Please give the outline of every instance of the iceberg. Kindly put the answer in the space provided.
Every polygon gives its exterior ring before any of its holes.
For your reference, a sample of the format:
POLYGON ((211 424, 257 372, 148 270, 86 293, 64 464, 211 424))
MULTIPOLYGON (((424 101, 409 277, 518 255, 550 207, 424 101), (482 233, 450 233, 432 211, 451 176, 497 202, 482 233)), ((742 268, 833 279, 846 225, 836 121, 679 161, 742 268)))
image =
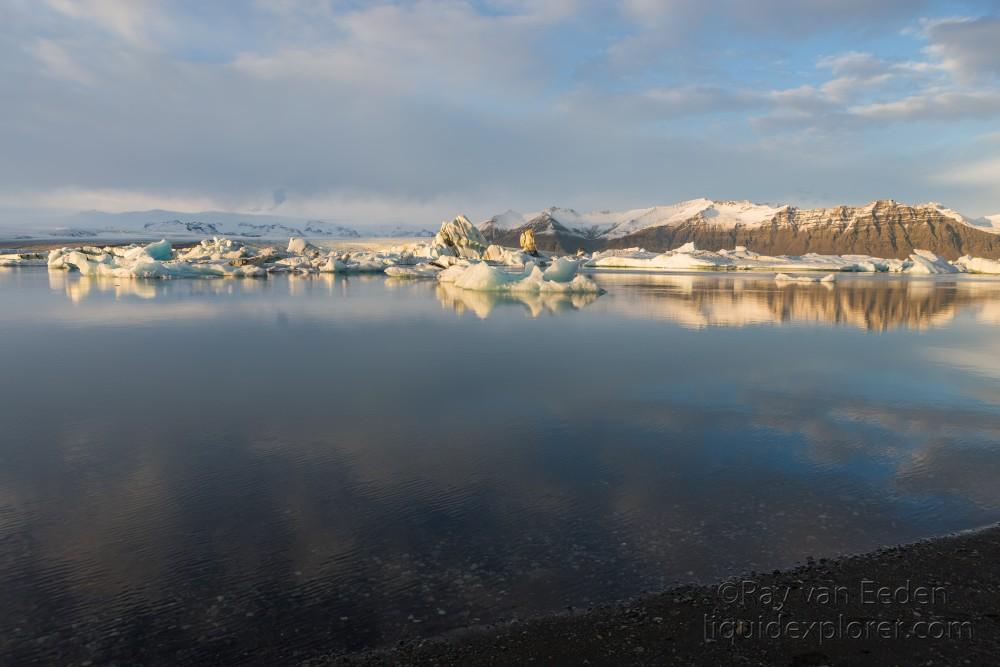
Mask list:
POLYGON ((474 225, 463 215, 459 215, 450 222, 443 222, 431 245, 436 247, 441 251, 451 251, 444 254, 453 254, 459 257, 478 259, 487 248, 487 242, 478 228, 474 225))
POLYGON ((1000 275, 1000 260, 982 258, 978 258, 966 255, 953 262, 955 266, 964 271, 972 273, 1000 275))
POLYGON ((524 266, 528 261, 533 261, 533 257, 522 250, 504 248, 494 244, 487 247, 482 256, 483 260, 509 266, 524 266))
POLYGON ((580 262, 578 261, 560 257, 554 259, 550 265, 543 273, 543 277, 545 280, 563 283, 572 281, 577 274, 580 262))
POLYGON ((47 266, 47 260, 44 253, 11 253, 9 254, 0 254, 0 267, 35 266, 47 266))
POLYGON ((731 250, 707 251, 697 249, 692 242, 664 253, 651 253, 639 248, 595 252, 585 265, 597 269, 638 269, 654 271, 727 270, 766 271, 815 271, 889 273, 905 273, 921 275, 973 272, 990 273, 996 271, 995 260, 967 257, 950 262, 929 251, 916 249, 906 260, 880 258, 863 255, 822 255, 811 253, 799 256, 766 256, 748 250, 741 245, 731 250))
POLYGON ((909 257, 911 264, 905 271, 907 273, 927 275, 959 273, 960 269, 932 252, 923 250, 916 250, 909 257))
POLYGON ((414 266, 398 265, 390 266, 386 267, 384 271, 386 275, 397 278, 412 278, 416 279, 427 278, 436 278, 439 273, 443 270, 441 267, 428 263, 423 263, 414 266))
POLYGON ((480 291, 533 292, 591 293, 601 294, 603 290, 591 279, 585 276, 578 275, 565 282, 546 279, 542 271, 535 265, 527 266, 523 273, 511 273, 483 262, 478 262, 465 265, 457 264, 439 273, 438 280, 445 283, 453 283, 457 288, 480 291))
POLYGON ((383 273, 395 278, 435 278, 442 283, 454 283, 458 288, 480 291, 597 292, 601 290, 591 278, 579 274, 581 269, 634 269, 664 273, 698 271, 773 271, 778 282, 834 282, 838 272, 899 273, 918 275, 966 273, 1000 274, 1000 260, 964 256, 952 263, 927 250, 916 250, 906 259, 886 259, 860 255, 838 255, 765 256, 738 245, 733 250, 706 251, 690 243, 663 253, 650 253, 641 248, 613 249, 575 257, 547 255, 533 257, 520 250, 482 243, 482 235, 462 216, 443 224, 435 240, 395 246, 354 244, 349 246, 318 247, 297 236, 290 239, 286 247, 256 246, 220 237, 204 240, 188 248, 175 249, 168 241, 120 246, 60 248, 47 253, 0 254, 0 266, 47 265, 50 271, 66 270, 89 276, 153 278, 202 278, 265 277, 270 274, 316 274, 383 273), (823 277, 809 276, 802 272, 822 272, 823 277))

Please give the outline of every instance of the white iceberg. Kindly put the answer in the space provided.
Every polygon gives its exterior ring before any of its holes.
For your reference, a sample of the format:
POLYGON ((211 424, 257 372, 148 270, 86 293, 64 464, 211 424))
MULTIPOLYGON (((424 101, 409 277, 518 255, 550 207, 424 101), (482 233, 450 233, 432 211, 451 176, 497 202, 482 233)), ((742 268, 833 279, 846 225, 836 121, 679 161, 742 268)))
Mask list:
POLYGON ((730 250, 711 251, 699 250, 690 242, 676 249, 662 253, 651 253, 638 248, 597 252, 592 255, 586 266, 599 269, 610 268, 630 268, 657 271, 723 270, 774 271, 881 272, 923 274, 945 274, 974 270, 967 267, 978 266, 984 273, 992 270, 991 261, 968 257, 952 263, 929 251, 916 250, 905 260, 880 258, 863 255, 820 255, 812 252, 801 256, 770 256, 760 255, 740 246, 730 250))
POLYGON ((955 261, 954 265, 964 271, 972 273, 1000 275, 1000 260, 982 258, 978 258, 966 255, 955 261))
POLYGON ((528 266, 525 272, 513 273, 491 266, 483 261, 466 265, 455 265, 437 274, 440 282, 453 283, 457 288, 480 291, 533 292, 598 293, 603 291, 593 280, 585 276, 578 275, 565 282, 546 279, 542 271, 535 265, 528 266))
POLYGON ((423 263, 414 266, 400 265, 389 266, 384 269, 386 275, 397 278, 436 278, 439 273, 443 270, 441 267, 428 263, 423 263))
POLYGON ((483 253, 481 258, 486 261, 509 266, 523 266, 528 262, 534 259, 532 256, 520 249, 508 249, 494 244, 487 247, 483 253))
POLYGON ((571 281, 577 274, 580 263, 579 261, 560 257, 554 259, 550 265, 542 274, 545 280, 563 283, 571 281))
POLYGON ((0 267, 37 266, 46 266, 48 262, 44 253, 12 253, 10 254, 0 254, 0 267))
POLYGON ((487 248, 487 242, 478 228, 474 225, 463 215, 459 215, 450 222, 446 221, 442 223, 440 228, 433 240, 432 247, 437 247, 437 254, 453 254, 457 256, 472 259, 479 259, 487 248))
POLYGON ((471 290, 588 291, 600 290, 592 279, 578 274, 582 266, 598 269, 637 269, 657 272, 692 271, 771 271, 778 281, 833 282, 837 272, 888 272, 921 275, 967 273, 1000 274, 1000 260, 966 256, 952 263, 929 251, 917 250, 906 260, 877 258, 864 255, 763 256, 739 245, 732 250, 702 251, 691 242, 665 253, 652 253, 639 248, 604 250, 585 257, 534 258, 519 250, 483 245, 481 233, 461 216, 444 224, 433 242, 391 246, 356 246, 338 250, 322 249, 300 238, 291 238, 286 248, 259 247, 223 238, 206 239, 188 249, 174 249, 166 239, 144 245, 62 248, 50 251, 47 260, 37 253, 0 255, 0 266, 47 264, 50 270, 68 270, 91 276, 161 278, 230 277, 260 277, 275 273, 384 273, 397 278, 433 278, 471 290), (822 272, 824 277, 807 276, 801 272, 822 272))
POLYGON ((911 264, 905 271, 907 273, 928 275, 939 274, 948 274, 961 272, 959 268, 932 252, 924 250, 916 250, 909 257, 911 264))

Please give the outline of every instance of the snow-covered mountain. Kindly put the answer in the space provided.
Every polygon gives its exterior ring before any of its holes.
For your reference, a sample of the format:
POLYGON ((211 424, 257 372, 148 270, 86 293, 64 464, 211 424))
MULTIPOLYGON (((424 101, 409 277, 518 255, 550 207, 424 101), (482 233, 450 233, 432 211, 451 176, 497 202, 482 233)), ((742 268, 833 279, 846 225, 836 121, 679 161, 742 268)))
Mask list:
POLYGON ((542 212, 525 216, 514 211, 508 211, 492 218, 479 225, 481 231, 490 235, 522 228, 530 224, 536 233, 566 232, 586 238, 621 238, 648 228, 678 224, 698 217, 719 228, 742 226, 758 226, 788 206, 774 206, 746 201, 717 201, 701 198, 672 204, 616 212, 605 210, 581 214, 573 209, 553 207, 542 212))
POLYGON ((969 218, 960 213, 941 204, 936 202, 930 202, 921 206, 933 207, 941 213, 957 221, 981 230, 993 233, 1000 233, 1000 214, 978 218, 969 218))
POLYGON ((23 225, 17 228, 17 238, 90 238, 94 239, 139 238, 154 238, 195 239, 216 236, 251 239, 286 239, 291 236, 311 238, 348 239, 374 236, 395 237, 434 236, 432 230, 394 225, 381 225, 367 226, 360 229, 333 222, 262 214, 242 214, 214 211, 187 213, 164 210, 152 210, 118 213, 87 211, 68 215, 41 225, 23 225))
POLYGON ((1000 214, 996 214, 974 219, 967 219, 967 223, 979 229, 992 233, 1000 234, 1000 214))
POLYGON ((983 256, 1000 256, 1000 215, 972 220, 938 203, 911 205, 883 199, 863 206, 838 206, 830 208, 802 209, 788 205, 759 204, 748 201, 719 201, 701 198, 671 204, 618 212, 602 211, 581 214, 572 209, 554 207, 536 214, 523 215, 510 210, 478 225, 488 241, 515 246, 522 230, 533 229, 540 248, 567 252, 637 246, 659 251, 690 242, 707 249, 720 249, 743 245, 762 254, 796 254, 815 252, 840 254, 859 253, 887 257, 905 257, 916 248, 928 249, 954 260, 966 252, 983 256))

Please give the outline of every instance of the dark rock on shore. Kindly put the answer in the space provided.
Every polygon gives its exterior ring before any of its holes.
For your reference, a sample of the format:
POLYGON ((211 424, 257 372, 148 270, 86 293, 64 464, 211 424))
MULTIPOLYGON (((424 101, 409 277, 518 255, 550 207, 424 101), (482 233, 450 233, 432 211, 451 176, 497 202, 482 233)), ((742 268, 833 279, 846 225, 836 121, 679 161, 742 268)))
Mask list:
POLYGON ((336 663, 350 665, 523 665, 527 664, 652 665, 996 665, 1000 648, 1000 526, 983 531, 953 536, 831 561, 822 558, 790 571, 748 575, 709 586, 684 586, 656 595, 575 614, 541 618, 497 627, 473 629, 444 638, 406 644, 390 650, 343 657, 336 663))

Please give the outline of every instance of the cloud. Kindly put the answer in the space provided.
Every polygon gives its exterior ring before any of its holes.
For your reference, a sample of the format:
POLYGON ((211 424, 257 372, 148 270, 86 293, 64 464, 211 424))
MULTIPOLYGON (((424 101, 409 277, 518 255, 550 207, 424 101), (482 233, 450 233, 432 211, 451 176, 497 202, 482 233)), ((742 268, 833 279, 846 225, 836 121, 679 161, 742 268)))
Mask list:
POLYGON ((1000 181, 1000 155, 985 159, 952 166, 947 170, 936 175, 935 179, 943 183, 967 187, 972 186, 980 186, 995 187, 1000 181))
POLYGON ((965 118, 977 118, 986 119, 1000 117, 1000 91, 947 91, 937 92, 927 89, 920 94, 889 102, 871 104, 852 108, 851 113, 863 118, 886 121, 891 120, 927 120, 947 121, 965 118))
POLYGON ((801 38, 807 34, 844 25, 872 25, 885 20, 912 15, 927 3, 920 0, 885 0, 875 3, 865 0, 760 0, 750 3, 739 0, 717 0, 713 2, 702 0, 627 0, 622 3, 622 12, 634 21, 647 25, 686 24, 707 19, 717 24, 729 23, 739 27, 752 27, 770 34, 785 34, 793 38, 801 38), (792 29, 798 30, 799 34, 787 34, 792 29))
POLYGON ((162 29, 167 25, 167 19, 155 0, 44 0, 45 4, 51 9, 75 20, 88 22, 130 42, 137 44, 149 39, 155 25, 162 29))
POLYGON ((995 187, 979 182, 975 191, 936 178, 941 163, 970 163, 968 152, 998 112, 988 40, 969 38, 966 46, 952 32, 982 30, 986 19, 928 21, 892 49, 878 50, 879 42, 856 37, 873 25, 883 32, 917 21, 921 2, 782 2, 766 0, 749 8, 736 0, 609 3, 598 0, 421 0, 363 3, 316 0, 266 0, 223 10, 216 4, 53 0, 42 3, 17 2, 0 5, 0 84, 7 100, 0 126, 0 201, 55 207, 261 210, 279 207, 283 214, 429 224, 460 211, 483 217, 511 207, 529 211, 553 204, 606 208, 708 196, 831 203, 888 196, 943 200, 959 208, 999 209, 995 187), (939 123, 961 147, 931 167, 913 155, 942 156, 931 134, 907 128, 916 123, 939 123))
POLYGON ((15 194, 0 194, 0 206, 67 210, 97 210, 109 212, 118 212, 160 209, 196 212, 224 208, 226 203, 210 197, 182 193, 146 192, 135 189, 88 189, 76 187, 66 187, 46 190, 21 189, 15 194))
POLYGON ((1000 16, 987 16, 975 18, 959 18, 925 22, 923 33, 931 43, 926 50, 932 57, 940 61, 941 65, 966 81, 974 81, 981 78, 1000 77, 1000 16))
POLYGON ((30 50, 34 56, 42 63, 47 74, 56 78, 82 84, 91 84, 94 80, 91 74, 61 45, 54 41, 39 38, 30 50))

